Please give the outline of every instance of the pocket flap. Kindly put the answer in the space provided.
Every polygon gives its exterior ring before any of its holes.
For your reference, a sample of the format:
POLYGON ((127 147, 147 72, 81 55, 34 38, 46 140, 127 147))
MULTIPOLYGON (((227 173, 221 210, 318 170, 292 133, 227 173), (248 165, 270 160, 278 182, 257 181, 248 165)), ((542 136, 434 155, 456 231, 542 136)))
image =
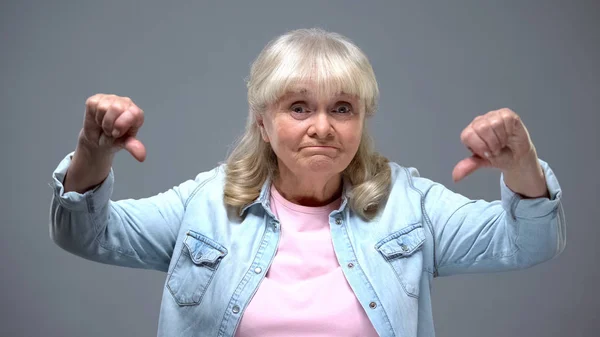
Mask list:
POLYGON ((388 259, 390 259, 399 256, 410 256, 422 246, 425 240, 424 228, 419 224, 417 224, 401 230, 401 231, 394 233, 381 240, 375 247, 378 251, 388 259))
POLYGON ((218 243, 195 231, 189 230, 186 234, 184 244, 187 248, 192 261, 196 264, 200 264, 204 263, 211 264, 215 263, 218 259, 227 255, 227 249, 218 243))

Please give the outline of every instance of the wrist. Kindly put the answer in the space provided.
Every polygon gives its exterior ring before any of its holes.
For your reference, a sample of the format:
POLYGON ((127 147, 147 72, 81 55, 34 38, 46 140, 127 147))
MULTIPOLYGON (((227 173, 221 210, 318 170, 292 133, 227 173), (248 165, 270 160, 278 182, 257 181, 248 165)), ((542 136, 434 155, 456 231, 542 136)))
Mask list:
POLYGON ((88 147, 82 143, 78 143, 63 182, 65 192, 74 191, 82 193, 93 188, 101 183, 108 175, 110 171, 114 154, 110 152, 88 147))
POLYGON ((108 161, 112 162, 115 153, 109 150, 101 148, 97 146, 89 145, 85 140, 79 140, 76 147, 73 155, 73 159, 77 158, 81 163, 89 163, 90 166, 94 166, 108 161))
POLYGON ((537 156, 534 151, 534 156, 527 158, 525 158, 513 168, 503 172, 504 181, 508 188, 514 192, 528 198, 549 197, 544 171, 539 163, 537 156))

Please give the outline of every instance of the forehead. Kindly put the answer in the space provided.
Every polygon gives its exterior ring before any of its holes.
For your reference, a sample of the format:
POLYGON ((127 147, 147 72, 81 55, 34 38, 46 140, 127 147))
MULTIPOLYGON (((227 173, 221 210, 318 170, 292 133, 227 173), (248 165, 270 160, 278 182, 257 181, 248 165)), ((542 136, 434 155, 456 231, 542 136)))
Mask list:
POLYGON ((316 86, 312 85, 293 85, 283 91, 283 92, 279 99, 281 101, 295 97, 301 96, 303 97, 318 98, 333 99, 337 99, 342 98, 352 100, 361 100, 358 96, 346 92, 342 90, 330 88, 320 88, 316 86))

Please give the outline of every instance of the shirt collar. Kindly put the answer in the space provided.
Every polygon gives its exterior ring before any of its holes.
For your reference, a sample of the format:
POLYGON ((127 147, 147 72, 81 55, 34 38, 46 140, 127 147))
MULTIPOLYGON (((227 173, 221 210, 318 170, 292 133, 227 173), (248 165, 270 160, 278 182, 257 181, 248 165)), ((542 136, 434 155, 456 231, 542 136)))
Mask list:
MULTIPOLYGON (((260 204, 263 208, 271 217, 275 218, 271 211, 270 204, 272 177, 268 176, 262 186, 258 197, 254 200, 243 207, 240 212, 240 216, 243 216, 247 209, 256 205, 260 204)), ((342 201, 338 210, 334 211, 337 213, 343 211, 347 205, 350 194, 351 188, 351 184, 347 178, 343 176, 342 185, 343 183, 342 192, 342 201)))

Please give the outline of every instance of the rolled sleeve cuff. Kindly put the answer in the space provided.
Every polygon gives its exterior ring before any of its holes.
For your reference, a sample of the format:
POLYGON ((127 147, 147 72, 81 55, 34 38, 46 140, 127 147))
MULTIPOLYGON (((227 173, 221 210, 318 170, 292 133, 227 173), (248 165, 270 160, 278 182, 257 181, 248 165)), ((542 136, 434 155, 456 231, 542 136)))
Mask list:
POLYGON ((556 211, 561 201, 562 193, 558 180, 550 167, 545 161, 538 159, 539 162, 544 172, 547 187, 549 192, 550 198, 543 197, 535 198, 526 198, 514 192, 508 187, 504 181, 504 176, 502 173, 500 178, 501 190, 501 201, 503 207, 513 219, 517 218, 533 218, 542 217, 556 211))
POLYGON ((82 211, 93 212, 99 207, 106 204, 112 194, 112 190, 114 179, 113 169, 111 168, 109 174, 105 180, 94 188, 89 190, 82 194, 74 191, 70 191, 65 193, 63 184, 66 173, 74 155, 74 151, 63 158, 53 172, 51 181, 49 184, 53 190, 54 196, 59 203, 67 209, 74 211, 82 211))

